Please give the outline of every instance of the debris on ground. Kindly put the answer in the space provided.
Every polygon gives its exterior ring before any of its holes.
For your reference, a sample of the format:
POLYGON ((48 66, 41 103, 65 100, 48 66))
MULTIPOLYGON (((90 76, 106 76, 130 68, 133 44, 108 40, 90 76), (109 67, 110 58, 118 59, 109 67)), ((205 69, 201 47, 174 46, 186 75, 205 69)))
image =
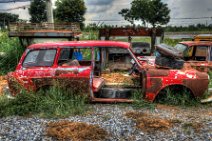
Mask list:
POLYGON ((129 84, 133 84, 132 77, 129 75, 121 73, 110 73, 104 74, 103 72, 102 77, 105 79, 106 83, 122 83, 129 84))
POLYGON ((172 127, 172 122, 169 120, 156 117, 154 117, 154 116, 143 113, 131 112, 127 112, 125 115, 129 118, 134 119, 136 123, 136 127, 142 130, 143 131, 149 132, 158 131, 164 131, 172 127))
POLYGON ((90 125, 86 123, 80 122, 61 121, 60 121, 56 122, 49 122, 46 130, 47 136, 49 136, 57 138, 59 140, 70 139, 74 141, 94 140, 103 140, 107 137, 108 133, 97 125, 90 125))
POLYGON ((1 96, 4 92, 4 89, 7 85, 7 81, 5 77, 6 76, 0 76, 0 94, 1 96))

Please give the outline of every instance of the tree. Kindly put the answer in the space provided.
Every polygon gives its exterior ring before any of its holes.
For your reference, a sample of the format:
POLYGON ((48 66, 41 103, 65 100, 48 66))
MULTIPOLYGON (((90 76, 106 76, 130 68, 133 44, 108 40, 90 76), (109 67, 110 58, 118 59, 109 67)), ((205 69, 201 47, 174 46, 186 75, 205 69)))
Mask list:
POLYGON ((10 24, 8 23, 15 22, 19 21, 19 16, 17 14, 5 13, 0 13, 0 27, 3 28, 4 28, 10 24))
POLYGON ((45 22, 47 21, 47 17, 46 4, 46 0, 33 0, 31 3, 29 10, 29 14, 31 15, 30 22, 34 23, 38 23, 45 22))
POLYGON ((152 53, 155 49, 154 44, 155 46, 156 31, 156 27, 160 25, 163 25, 168 23, 170 19, 169 12, 170 14, 170 11, 167 5, 167 4, 162 3, 161 0, 133 0, 131 4, 131 8, 129 9, 123 9, 118 13, 120 14, 128 21, 132 23, 134 23, 134 21, 142 21, 145 26, 147 23, 151 24, 153 33, 152 38, 152 46, 151 51, 152 53))
POLYGON ((83 0, 57 0, 55 6, 56 4, 56 8, 54 12, 56 20, 56 21, 65 22, 79 22, 81 26, 83 25, 83 21, 86 19, 83 17, 86 11, 86 9, 85 4, 83 0))

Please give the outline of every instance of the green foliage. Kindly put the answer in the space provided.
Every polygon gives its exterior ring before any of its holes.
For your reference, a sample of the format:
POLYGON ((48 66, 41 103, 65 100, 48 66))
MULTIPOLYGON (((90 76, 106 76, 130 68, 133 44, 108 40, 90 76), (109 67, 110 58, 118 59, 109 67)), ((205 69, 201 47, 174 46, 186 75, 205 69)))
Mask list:
POLYGON ((151 109, 149 110, 154 110, 156 105, 153 103, 148 101, 143 98, 143 95, 141 91, 138 90, 134 92, 133 95, 132 100, 133 98, 133 102, 132 106, 137 109, 144 108, 151 109))
POLYGON ((17 14, 5 13, 0 13, 0 27, 4 29, 6 25, 7 27, 9 23, 14 22, 15 22, 19 21, 19 16, 17 14))
POLYGON ((46 4, 46 0, 33 0, 31 3, 29 10, 29 14, 31 15, 30 22, 34 23, 38 23, 45 22, 47 21, 47 17, 46 4))
POLYGON ((136 20, 139 21, 139 20, 143 21, 144 25, 145 23, 149 23, 154 27, 156 27, 158 25, 163 25, 168 23, 170 19, 169 12, 170 14, 170 10, 168 8, 167 4, 162 3, 161 0, 133 0, 131 4, 131 8, 129 9, 123 9, 118 13, 120 14, 127 20, 132 23, 136 20))
POLYGON ((10 71, 13 71, 17 65, 22 54, 24 50, 19 43, 19 42, 18 38, 10 38, 8 37, 6 32, 0 32, 0 52, 1 52, 4 54, 0 56, 0 74, 5 74, 10 71))
POLYGON ((56 21, 61 22, 77 22, 81 24, 81 26, 83 25, 83 21, 86 19, 83 17, 86 11, 86 9, 85 4, 83 0, 57 0, 55 6, 56 4, 56 8, 54 12, 56 20, 56 21))
POLYGON ((73 94, 72 92, 65 90, 60 89, 59 87, 55 86, 46 91, 42 90, 41 90, 36 93, 32 92, 28 92, 22 89, 20 93, 13 99, 9 99, 5 96, 0 97, 0 117, 12 116, 15 115, 22 116, 37 115, 43 117, 64 117, 72 115, 81 114, 83 114, 88 108, 86 104, 86 97, 82 96, 83 95, 73 94))
POLYGON ((189 90, 182 86, 171 86, 161 91, 156 98, 156 102, 164 104, 172 105, 185 106, 195 106, 199 104, 200 104, 200 103, 199 99, 195 99, 191 92, 189 90))
POLYGON ((88 30, 87 32, 83 32, 83 34, 81 38, 81 40, 98 40, 98 32, 95 30, 88 30))

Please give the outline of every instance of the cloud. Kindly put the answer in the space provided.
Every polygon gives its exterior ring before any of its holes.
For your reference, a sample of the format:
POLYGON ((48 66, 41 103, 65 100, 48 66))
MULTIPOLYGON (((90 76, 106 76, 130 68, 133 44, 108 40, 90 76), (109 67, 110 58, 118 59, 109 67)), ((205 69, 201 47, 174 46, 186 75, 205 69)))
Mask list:
MULTIPOLYGON (((206 19, 180 20, 175 20, 172 18, 185 18, 206 17, 211 17, 212 15, 212 10, 211 6, 212 4, 212 0, 162 0, 162 2, 167 3, 169 8, 171 9, 171 14, 170 12, 171 20, 169 24, 174 25, 186 25, 200 23, 204 23, 202 24, 208 23, 208 24, 212 23, 212 19, 210 18, 206 19)), ((87 6, 87 11, 85 15, 86 21, 86 23, 90 23, 95 22, 91 20, 100 20, 100 21, 105 23, 106 24, 127 24, 129 23, 122 18, 118 13, 121 9, 126 8, 130 8, 130 4, 133 0, 85 0, 86 8, 87 6), (113 21, 103 21, 105 20, 111 20, 113 21)), ((23 5, 29 4, 29 2, 15 2, 17 3, 12 3, 0 4, 0 9, 7 9, 20 6, 23 5)), ((28 9, 16 9, 18 10, 14 10, 8 11, 12 13, 19 14, 20 19, 29 19, 28 9)), ((57 0, 53 0, 54 3, 57 0)))
POLYGON ((212 13, 212 7, 211 9, 212 1, 212 0, 174 0, 167 0, 163 1, 166 2, 171 10, 170 17, 171 15, 171 20, 169 24, 174 25, 183 25, 181 26, 195 24, 199 23, 204 24, 208 23, 212 23, 212 20, 210 19, 203 19, 205 18, 199 19, 173 19, 176 18, 196 18, 207 17, 211 17, 212 13))
POLYGON ((5 11, 3 10, 11 9, 7 11, 6 12, 11 13, 14 14, 18 14, 20 19, 29 20, 30 16, 28 12, 28 8, 22 9, 24 8, 18 8, 17 7, 21 7, 23 6, 30 5, 30 2, 17 2, 13 3, 1 3, 0 6, 0 10, 1 12, 5 12, 5 11), (14 9, 16 8, 17 8, 18 9, 14 9))
POLYGON ((87 6, 92 5, 108 5, 112 4, 115 0, 85 0, 86 5, 89 5, 87 6))
MULTIPOLYGON (((122 16, 117 13, 120 11, 124 8, 129 8, 132 0, 109 0, 105 1, 99 0, 92 0, 94 1, 86 0, 90 2, 89 5, 87 5, 87 12, 85 16, 87 20, 87 23, 91 23, 95 21, 92 21, 93 20, 100 20, 100 22, 104 22, 106 24, 126 24, 127 22, 128 21, 124 21, 123 17, 120 17, 122 16)), ((87 2, 85 3, 87 4, 87 2)), ((99 21, 96 21, 97 22, 99 21)))

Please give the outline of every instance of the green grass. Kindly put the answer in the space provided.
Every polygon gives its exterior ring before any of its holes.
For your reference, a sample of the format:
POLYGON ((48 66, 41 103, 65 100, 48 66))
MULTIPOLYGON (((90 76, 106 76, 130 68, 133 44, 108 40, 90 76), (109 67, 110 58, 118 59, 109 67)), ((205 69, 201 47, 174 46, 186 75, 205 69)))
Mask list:
POLYGON ((142 92, 138 90, 136 90, 133 94, 132 100, 133 99, 132 107, 136 109, 138 109, 143 108, 148 109, 152 111, 155 109, 156 104, 152 102, 150 102, 144 99, 142 92))
POLYGON ((181 86, 172 86, 170 87, 169 87, 163 90, 159 94, 156 98, 156 102, 163 104, 173 105, 178 106, 196 106, 200 104, 200 100, 198 98, 194 98, 188 89, 185 88, 181 86))
POLYGON ((40 91, 36 93, 32 92, 28 92, 22 89, 20 93, 13 99, 9 99, 6 95, 0 97, 0 117, 4 117, 16 115, 21 116, 34 116, 32 115, 43 117, 66 117, 72 115, 77 115, 85 113, 88 109, 88 105, 86 104, 87 98, 84 96, 77 94, 75 94, 69 91, 60 89, 59 87, 55 86, 46 91, 40 90, 40 91))

